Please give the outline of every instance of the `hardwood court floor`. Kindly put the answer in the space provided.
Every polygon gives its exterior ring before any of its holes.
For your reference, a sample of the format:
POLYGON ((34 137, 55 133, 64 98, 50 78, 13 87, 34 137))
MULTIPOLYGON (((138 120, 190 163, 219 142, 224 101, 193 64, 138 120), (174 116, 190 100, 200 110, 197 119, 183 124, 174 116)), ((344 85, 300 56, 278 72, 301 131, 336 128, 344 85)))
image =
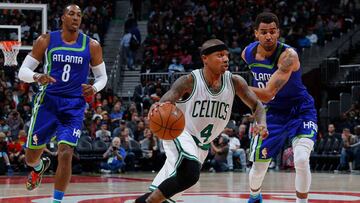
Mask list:
MULTIPOLYGON (((156 173, 129 173, 127 174, 117 174, 97 176, 89 176, 79 175, 73 176, 65 198, 64 203, 126 203, 132 203, 135 198, 146 191, 156 173)), ((245 203, 248 196, 248 173, 229 172, 227 173, 202 173, 199 183, 188 190, 178 201, 182 203, 245 203)), ((313 173, 312 185, 309 203, 360 203, 360 175, 348 174, 313 173)), ((25 190, 25 176, 0 176, 0 203, 10 202, 21 203, 26 202, 43 203, 47 203, 51 202, 51 198, 53 185, 53 176, 48 176, 44 177, 42 185, 34 191, 30 192, 25 190)), ((273 171, 268 173, 264 181, 263 194, 265 203, 274 203, 295 202, 294 189, 294 182, 295 174, 292 172, 275 172, 273 171)))

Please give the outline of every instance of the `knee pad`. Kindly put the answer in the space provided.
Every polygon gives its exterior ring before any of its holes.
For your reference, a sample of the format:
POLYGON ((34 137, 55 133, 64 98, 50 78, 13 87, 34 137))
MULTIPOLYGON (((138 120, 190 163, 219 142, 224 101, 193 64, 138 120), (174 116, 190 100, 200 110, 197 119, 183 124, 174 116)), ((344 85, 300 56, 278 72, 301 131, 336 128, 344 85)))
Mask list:
POLYGON ((257 189, 261 187, 262 183, 268 168, 270 162, 253 162, 253 164, 249 174, 249 180, 250 188, 253 189, 257 189))
POLYGON ((198 181, 200 177, 200 172, 201 166, 199 162, 194 160, 190 160, 185 158, 186 159, 183 159, 181 164, 180 165, 177 170, 177 175, 176 173, 177 180, 180 186, 186 188, 190 187, 198 182, 198 181))
POLYGON ((313 141, 307 138, 301 138, 293 142, 294 156, 294 164, 296 169, 307 169, 309 166, 309 159, 311 151, 313 147, 314 143, 313 141))

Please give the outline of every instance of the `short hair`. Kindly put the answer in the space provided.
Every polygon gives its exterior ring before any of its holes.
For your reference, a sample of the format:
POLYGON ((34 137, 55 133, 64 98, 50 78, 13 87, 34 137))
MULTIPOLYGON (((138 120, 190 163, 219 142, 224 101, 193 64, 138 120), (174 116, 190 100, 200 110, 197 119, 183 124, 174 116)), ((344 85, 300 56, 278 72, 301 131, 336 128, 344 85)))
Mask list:
POLYGON ((277 16, 273 13, 269 12, 263 12, 259 14, 258 14, 255 21, 255 29, 258 29, 260 24, 260 23, 264 23, 269 24, 273 22, 275 22, 276 25, 279 29, 279 20, 277 16))
POLYGON ((72 3, 70 3, 66 5, 63 10, 63 14, 64 14, 68 11, 68 7, 72 6, 76 6, 79 7, 80 11, 81 10, 80 6, 76 5, 78 4, 72 3))
POLYGON ((218 39, 212 39, 205 41, 202 45, 200 49, 200 55, 207 55, 217 51, 226 50, 228 50, 228 48, 224 42, 218 39))

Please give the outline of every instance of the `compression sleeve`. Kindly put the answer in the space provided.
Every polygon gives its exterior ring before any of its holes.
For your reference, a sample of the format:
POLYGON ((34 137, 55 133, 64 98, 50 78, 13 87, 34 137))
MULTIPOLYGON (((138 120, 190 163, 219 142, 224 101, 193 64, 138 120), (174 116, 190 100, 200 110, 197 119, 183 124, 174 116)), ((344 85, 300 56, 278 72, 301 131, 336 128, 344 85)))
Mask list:
POLYGON ((105 64, 103 61, 102 63, 96 66, 92 66, 92 71, 95 77, 95 81, 93 85, 96 91, 97 92, 103 89, 106 85, 108 78, 106 73, 106 69, 105 64))
POLYGON ((19 70, 18 76, 20 80, 21 80, 28 83, 35 82, 33 78, 34 74, 37 74, 33 71, 36 69, 40 62, 31 56, 29 55, 27 55, 22 64, 19 70))

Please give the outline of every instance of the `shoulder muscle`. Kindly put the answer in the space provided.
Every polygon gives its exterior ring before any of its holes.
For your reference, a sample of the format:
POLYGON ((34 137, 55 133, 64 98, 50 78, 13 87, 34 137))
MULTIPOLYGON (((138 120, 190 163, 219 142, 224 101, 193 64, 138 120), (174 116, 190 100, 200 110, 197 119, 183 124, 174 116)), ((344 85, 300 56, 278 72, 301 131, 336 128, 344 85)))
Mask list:
POLYGON ((34 58, 39 61, 41 61, 47 48, 48 48, 50 41, 50 35, 48 34, 43 34, 38 37, 33 45, 32 51, 31 51, 30 55, 34 58))
POLYGON ((102 48, 99 42, 93 39, 90 39, 89 45, 90 47, 91 61, 91 65, 94 66, 98 65, 103 62, 102 48))

